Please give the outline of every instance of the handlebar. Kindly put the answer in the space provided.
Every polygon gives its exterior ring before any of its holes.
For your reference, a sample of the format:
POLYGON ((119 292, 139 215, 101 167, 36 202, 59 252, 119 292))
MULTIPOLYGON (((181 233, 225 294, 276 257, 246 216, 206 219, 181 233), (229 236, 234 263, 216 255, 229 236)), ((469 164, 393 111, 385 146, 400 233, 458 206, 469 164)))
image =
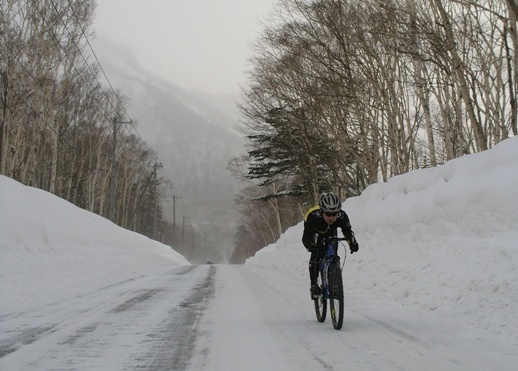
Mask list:
POLYGON ((327 237, 327 241, 329 242, 342 241, 347 241, 347 238, 345 237, 327 237))
MULTIPOLYGON (((326 240, 326 244, 327 248, 325 256, 327 258, 331 257, 338 256, 338 246, 343 244, 333 243, 335 242, 342 241, 346 241, 348 240, 344 237, 327 237, 326 240)), ((345 248, 346 253, 347 249, 345 245, 342 246, 345 248)), ((344 262, 343 262, 345 265, 345 254, 344 257, 344 262)))

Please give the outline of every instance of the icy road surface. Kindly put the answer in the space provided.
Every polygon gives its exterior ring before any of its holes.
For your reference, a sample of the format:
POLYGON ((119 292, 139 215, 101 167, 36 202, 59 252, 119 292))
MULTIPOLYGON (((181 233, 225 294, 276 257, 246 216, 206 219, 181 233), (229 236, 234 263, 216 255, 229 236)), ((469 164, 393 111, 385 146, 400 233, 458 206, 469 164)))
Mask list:
POLYGON ((518 358, 511 345, 488 343, 477 337, 472 329, 460 328, 449 320, 418 313, 409 313, 368 297, 368 293, 346 293, 346 313, 343 330, 336 331, 328 319, 323 324, 316 321, 306 281, 278 271, 253 266, 231 265, 207 265, 203 266, 183 266, 101 288, 85 296, 79 296, 28 312, 10 314, 0 318, 0 370, 222 370, 297 370, 517 370, 518 358))

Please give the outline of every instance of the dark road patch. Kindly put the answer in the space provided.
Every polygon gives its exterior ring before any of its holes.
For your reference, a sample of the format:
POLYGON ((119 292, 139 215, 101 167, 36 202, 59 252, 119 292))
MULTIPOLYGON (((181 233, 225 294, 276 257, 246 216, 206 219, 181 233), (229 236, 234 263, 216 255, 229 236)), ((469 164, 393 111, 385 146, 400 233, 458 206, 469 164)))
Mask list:
POLYGON ((193 353, 195 344, 198 333, 198 323, 209 302, 214 297, 215 287, 214 283, 215 279, 216 268, 212 266, 204 280, 193 288, 189 296, 177 306, 173 308, 169 311, 168 319, 162 323, 158 329, 154 329, 147 337, 145 341, 151 343, 151 351, 146 354, 142 354, 137 357, 137 362, 141 364, 136 369, 157 370, 186 370, 193 353))
POLYGON ((147 300, 162 290, 154 289, 152 290, 145 290, 141 292, 136 296, 117 306, 117 307, 110 311, 111 313, 115 313, 124 311, 129 309, 134 306, 147 300))

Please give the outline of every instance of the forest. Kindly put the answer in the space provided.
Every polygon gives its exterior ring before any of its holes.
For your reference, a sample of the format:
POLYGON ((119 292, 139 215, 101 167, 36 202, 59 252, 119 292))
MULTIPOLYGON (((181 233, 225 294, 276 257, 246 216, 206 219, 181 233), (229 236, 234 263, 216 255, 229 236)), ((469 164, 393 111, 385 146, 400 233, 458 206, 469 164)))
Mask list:
POLYGON ((71 202, 80 207, 110 219, 119 225, 157 239, 167 240, 167 223, 161 216, 161 195, 167 183, 160 174, 161 166, 154 151, 141 138, 135 128, 136 122, 130 118, 126 110, 127 98, 104 81, 104 73, 89 42, 93 32, 91 28, 96 4, 94 0, 1 0, 0 27, 0 47, 2 51, 0 59, 0 173, 24 184, 48 191, 71 202))
MULTIPOLYGON (((275 240, 289 227, 301 221, 306 210, 314 204, 321 191, 334 190, 344 199, 359 195, 367 186, 419 168, 439 166, 452 159, 489 149, 504 139, 517 135, 518 42, 518 0, 277 0, 255 43, 249 61, 248 78, 242 89, 240 131, 247 141, 246 154, 229 160, 228 167, 237 179, 247 184, 235 198, 242 218, 236 229, 233 262, 240 262, 275 240)), ((173 245, 176 228, 163 217, 163 197, 169 185, 155 151, 142 140, 126 110, 129 100, 109 84, 100 82, 106 77, 89 42, 96 5, 95 0, 0 0, 0 173, 22 183, 46 190, 79 206, 107 218, 121 226, 173 245)))
POLYGON ((370 185, 419 168, 439 166, 449 160, 488 149, 505 139, 517 135, 518 40, 517 28, 518 1, 510 0, 280 0, 256 43, 240 108, 245 118, 240 129, 247 139, 247 155, 230 160, 229 165, 235 176, 249 183, 237 197, 244 219, 237 233, 234 260, 241 261, 262 247, 274 242, 289 227, 301 221, 306 210, 314 204, 322 191, 333 190, 345 199, 359 194, 370 185))

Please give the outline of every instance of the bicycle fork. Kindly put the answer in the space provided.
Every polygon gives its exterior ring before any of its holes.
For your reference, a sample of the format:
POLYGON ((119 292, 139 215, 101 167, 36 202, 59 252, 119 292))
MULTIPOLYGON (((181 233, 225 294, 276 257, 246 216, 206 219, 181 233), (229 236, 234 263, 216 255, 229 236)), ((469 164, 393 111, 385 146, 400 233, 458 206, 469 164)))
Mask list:
POLYGON ((323 291, 322 293, 325 299, 329 299, 330 298, 329 287, 328 273, 329 267, 329 262, 325 261, 323 263, 322 277, 323 287, 323 291))

